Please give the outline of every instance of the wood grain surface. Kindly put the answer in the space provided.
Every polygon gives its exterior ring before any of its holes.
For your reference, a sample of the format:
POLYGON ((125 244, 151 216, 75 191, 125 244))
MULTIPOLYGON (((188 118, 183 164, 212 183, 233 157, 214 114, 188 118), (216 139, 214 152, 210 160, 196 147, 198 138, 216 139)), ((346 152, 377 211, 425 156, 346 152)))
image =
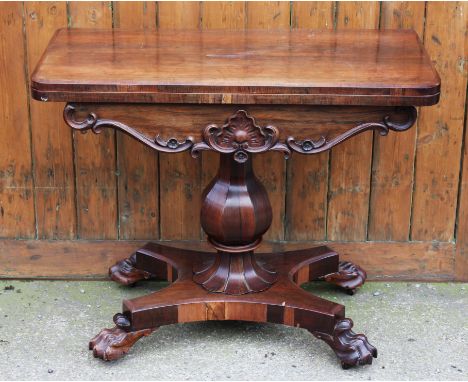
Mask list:
MULTIPOLYGON (((109 266, 124 258, 146 243, 145 241, 120 241, 50 240, 0 240, 0 277, 17 278, 86 279, 84 278, 98 279, 107 278, 109 266)), ((358 263, 366 270, 370 279, 377 280, 430 280, 437 281, 454 279, 454 267, 455 243, 417 242, 320 242, 304 241, 283 243, 273 242, 263 242, 257 253, 273 252, 309 248, 313 246, 326 245, 339 253, 341 259, 358 263)), ((194 241, 164 241, 163 244, 185 249, 213 251, 213 247, 206 242, 194 241)))
MULTIPOLYGON (((370 181, 370 172, 372 160, 372 132, 365 132, 332 150, 330 164, 330 179, 328 193, 328 207, 327 238, 331 240, 349 240, 356 241, 365 240, 367 235, 367 224, 369 209, 370 181)), ((336 19, 338 29, 346 30, 356 28, 378 29, 379 23, 379 2, 364 2, 339 2, 336 19)))
POLYGON ((25 64, 26 57, 25 48, 22 42, 24 38, 23 29, 23 9, 21 4, 11 2, 3 5, 0 14, 0 47, 1 51, 0 70, 0 86, 2 90, 0 97, 0 147, 0 237, 12 237, 23 238, 36 236, 36 223, 34 199, 34 186, 31 153, 31 146, 28 111, 27 81, 25 64))
MULTIPOLYGON (((286 220, 285 235, 287 240, 326 240, 327 214, 327 198, 329 174, 329 151, 313 156, 292 156, 288 163, 286 193, 286 220)), ((334 2, 294 2, 292 10, 292 28, 330 29, 334 28, 335 6, 334 2)), ((315 126, 323 126, 323 122, 314 123, 315 126)))
MULTIPOLYGON (((82 238, 107 239, 118 239, 118 220, 116 152, 115 131, 107 130, 97 137, 74 132, 74 147, 76 182, 77 237, 82 238)), ((69 3, 69 13, 71 28, 112 28, 112 11, 110 2, 87 2, 79 3, 69 3)))
MULTIPOLYGON (((201 238, 200 216, 202 186, 201 181, 201 159, 194 160, 188 153, 173 155, 161 153, 159 156, 160 160, 160 196, 159 200, 160 210, 160 238, 168 240, 188 240, 201 238)), ((187 1, 188 2, 159 2, 158 25, 159 30, 172 30, 181 29, 190 30, 189 34, 200 28, 200 3, 187 1)))
MULTIPOLYGON (((276 13, 269 7, 270 14, 260 19, 254 3, 247 7, 247 29, 243 31, 206 30, 202 31, 179 31, 169 30, 147 31, 62 29, 57 32, 31 77, 33 94, 36 99, 47 98, 51 101, 145 102, 198 103, 281 103, 321 104, 388 105, 430 105, 437 102, 440 86, 440 81, 415 32, 408 30, 327 30, 317 31, 289 30, 289 16, 286 23, 281 16, 287 3, 280 2, 276 13), (251 11, 256 17, 249 17, 251 11)), ((378 27, 378 12, 360 3, 359 10, 370 9, 369 15, 363 13, 354 26, 373 28, 378 27)), ((354 11, 347 4, 339 15, 354 11)), ((338 21, 338 27, 349 28, 352 24, 338 21)))
POLYGON ((452 241, 454 236, 460 169, 460 162, 464 122, 466 115, 465 106, 467 83, 466 56, 467 50, 467 4, 463 2, 429 2, 426 9, 425 46, 434 61, 441 76, 445 79, 442 91, 442 102, 433 108, 422 109, 419 122, 415 168, 415 184, 413 196, 414 201, 412 215, 411 238, 415 240, 429 240, 452 241), (451 30, 458 30, 455 35, 451 30), (435 153, 437 157, 436 162, 434 157, 435 153))
MULTIPOLYGON (((146 147, 142 147, 138 142, 122 133, 118 132, 117 136, 118 198, 119 228, 119 237, 123 239, 159 239, 159 170, 158 166, 159 160, 158 154, 146 147)), ((148 30, 152 31, 156 29, 156 2, 114 2, 114 27, 135 30, 148 30)))
MULTIPOLYGON (((468 228, 468 168, 467 164, 468 162, 468 149, 466 145, 463 148, 463 155, 462 160, 463 166, 463 170, 460 181, 459 201, 457 232, 457 240, 455 262, 455 278, 460 281, 468 281, 468 234, 467 236, 468 228)), ((468 132, 468 119, 465 119, 465 139, 467 138, 468 132)))
MULTIPOLYGON (((462 161, 464 144, 463 123, 466 113, 466 2, 383 2, 380 7, 365 3, 323 2, 259 3, 227 2, 70 3, 68 7, 58 2, 29 3, 5 3, 0 9, 1 47, 5 53, 0 58, 1 105, 0 157, 0 237, 7 239, 30 238, 66 240, 79 237, 86 239, 109 237, 134 238, 159 238, 159 231, 167 238, 200 238, 199 216, 186 207, 198 204, 202 188, 213 176, 217 166, 217 156, 205 154, 199 163, 183 154, 167 156, 167 160, 159 159, 160 172, 149 178, 151 162, 138 166, 137 161, 129 158, 130 150, 117 139, 118 151, 114 139, 93 136, 80 147, 81 133, 71 142, 70 131, 62 122, 59 104, 38 103, 27 96, 28 77, 54 29, 67 26, 126 28, 149 28, 154 25, 161 29, 231 29, 260 28, 279 23, 283 29, 336 28, 364 28, 371 24, 381 28, 415 29, 443 79, 441 101, 437 107, 421 108, 418 126, 405 133, 374 137, 373 158, 367 162, 369 191, 364 189, 368 201, 357 198, 357 207, 351 206, 350 213, 367 208, 368 213, 340 226, 329 220, 334 202, 331 198, 343 174, 328 166, 327 154, 311 156, 292 156, 285 170, 283 159, 275 158, 281 168, 264 167, 264 177, 282 183, 284 200, 277 208, 284 211, 284 220, 277 226, 276 237, 292 240, 321 240, 349 236, 360 246, 362 240, 401 240, 399 267, 410 269, 416 277, 427 272, 421 267, 440 258, 430 251, 420 256, 407 248, 418 244, 417 240, 434 241, 435 245, 457 247, 456 258, 448 256, 445 261, 455 263, 458 279, 466 278, 466 219, 465 186, 466 160, 462 161), (109 190, 108 196, 82 189, 85 182, 95 190, 109 190), (97 176, 93 179, 85 170, 96 161, 97 176), (82 207, 101 206, 103 213, 88 212, 82 207), (109 144, 107 153, 99 154, 102 139, 109 144), (128 179, 141 186, 130 188, 128 179), (354 238, 355 223, 360 233, 354 238)), ((81 240, 75 245, 78 260, 92 262, 81 240)), ((394 266, 383 259, 381 273, 394 266)), ((447 274, 455 275, 455 268, 445 267, 447 274)), ((122 249, 121 257, 128 257, 128 251, 122 249)), ((14 259, 17 252, 5 252, 14 259)), ((376 260, 384 255, 377 251, 376 260)), ((41 269, 47 275, 45 262, 41 269)), ((68 261, 63 268, 73 267, 68 261)), ((365 266, 356 256, 355 261, 365 266)))
MULTIPOLYGON (((272 223, 264 238, 270 240, 279 240, 284 239, 284 231, 285 209, 286 165, 283 156, 272 152, 254 156, 254 170, 257 175, 267 190, 271 205, 272 205, 273 219, 272 223)), ((247 31, 250 29, 261 30, 267 35, 277 31, 282 31, 290 29, 289 19, 290 15, 288 2, 246 2, 247 12, 247 31)), ((261 65, 262 71, 266 71, 269 65, 261 65)))
MULTIPOLYGON (((44 105, 36 102, 31 102, 30 107, 32 150, 35 185, 38 238, 74 238, 76 234, 76 210, 75 197, 74 166, 72 153, 72 132, 66 128, 61 115, 64 107, 63 103, 52 103, 44 105)), ((28 57, 28 68, 29 74, 33 71, 50 39, 58 28, 67 27, 67 13, 66 4, 62 2, 27 2, 25 6, 26 45, 28 57)))
MULTIPOLYGON (((219 30, 243 30, 245 29, 247 17, 246 12, 246 3, 242 1, 231 2, 215 1, 211 1, 203 4, 202 15, 202 22, 201 29, 206 30, 212 29, 219 30)), ((219 167, 220 159, 218 154, 211 152, 204 152, 201 157, 202 164, 201 171, 201 189, 203 190, 216 175, 219 167)), ((204 233, 202 230, 201 234, 204 238, 204 233)))
MULTIPOLYGON (((368 240, 388 240, 405 241, 409 240, 414 167, 417 125, 398 136, 394 135, 383 137, 377 134, 374 135, 374 146, 372 167, 371 190, 368 233, 368 240)), ((421 2, 382 2, 380 29, 402 28, 406 29, 410 28, 415 30, 419 36, 423 36, 425 4, 421 2)))

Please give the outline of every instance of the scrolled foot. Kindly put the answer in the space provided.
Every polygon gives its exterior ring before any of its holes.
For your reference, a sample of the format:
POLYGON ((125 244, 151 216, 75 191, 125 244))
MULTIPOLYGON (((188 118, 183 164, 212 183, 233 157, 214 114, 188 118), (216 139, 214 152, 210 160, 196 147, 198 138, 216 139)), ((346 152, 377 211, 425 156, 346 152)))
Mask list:
POLYGON ((150 335, 155 329, 146 329, 132 332, 128 332, 117 326, 111 329, 104 329, 89 342, 89 349, 93 351, 94 357, 109 361, 118 359, 128 353, 130 349, 141 337, 150 335))
POLYGON ((327 282, 334 284, 342 288, 349 294, 354 294, 357 288, 363 285, 365 281, 367 276, 365 271, 360 267, 350 262, 340 262, 338 272, 326 275, 323 279, 327 282))
POLYGON ((334 351, 340 360, 343 369, 347 369, 354 366, 359 365, 372 364, 373 358, 377 358, 377 349, 369 343, 366 336, 362 334, 357 334, 352 331, 353 323, 351 319, 345 318, 336 322, 333 333, 332 335, 318 332, 313 332, 314 336, 326 342, 334 351))
POLYGON ((120 261, 116 263, 116 264, 109 268, 109 275, 112 280, 123 285, 130 285, 134 284, 138 281, 152 277, 150 273, 136 268, 136 254, 134 253, 128 258, 120 261))

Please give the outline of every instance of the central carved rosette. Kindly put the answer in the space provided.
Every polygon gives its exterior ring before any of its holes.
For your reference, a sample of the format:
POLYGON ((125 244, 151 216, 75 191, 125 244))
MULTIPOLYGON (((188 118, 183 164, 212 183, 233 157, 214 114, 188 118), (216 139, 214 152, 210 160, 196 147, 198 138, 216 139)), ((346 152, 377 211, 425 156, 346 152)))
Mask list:
POLYGON ((260 243, 262 236, 270 227, 272 220, 272 211, 267 192, 264 187, 253 173, 251 160, 248 156, 245 161, 240 163, 234 158, 234 154, 220 154, 220 167, 217 175, 204 191, 201 213, 201 224, 208 236, 208 240, 219 251, 211 264, 205 264, 195 271, 194 280, 210 291, 231 294, 241 294, 265 290, 276 280, 276 273, 261 266, 255 259, 253 251, 260 243))
POLYGON ((279 132, 277 128, 271 125, 264 127, 258 125, 253 117, 249 115, 243 110, 238 110, 235 114, 231 116, 223 126, 212 124, 205 127, 203 134, 204 142, 197 143, 192 148, 192 155, 197 156, 199 151, 206 150, 213 150, 225 154, 233 154, 233 159, 240 164, 246 162, 249 157, 249 153, 258 153, 265 152, 270 150, 283 152, 287 158, 291 151, 284 144, 279 142, 279 132))

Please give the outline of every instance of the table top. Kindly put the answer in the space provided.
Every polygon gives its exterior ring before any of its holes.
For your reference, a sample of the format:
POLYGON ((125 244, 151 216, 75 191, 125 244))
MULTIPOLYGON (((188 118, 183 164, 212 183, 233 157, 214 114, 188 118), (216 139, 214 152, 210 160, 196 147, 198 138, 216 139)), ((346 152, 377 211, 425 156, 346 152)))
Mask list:
POLYGON ((432 105, 439 101, 440 79, 416 33, 410 30, 361 30, 329 31, 325 30, 275 31, 248 30, 244 31, 148 31, 61 29, 55 34, 32 76, 31 83, 33 98, 45 101, 175 103, 304 104, 406 106, 432 105))

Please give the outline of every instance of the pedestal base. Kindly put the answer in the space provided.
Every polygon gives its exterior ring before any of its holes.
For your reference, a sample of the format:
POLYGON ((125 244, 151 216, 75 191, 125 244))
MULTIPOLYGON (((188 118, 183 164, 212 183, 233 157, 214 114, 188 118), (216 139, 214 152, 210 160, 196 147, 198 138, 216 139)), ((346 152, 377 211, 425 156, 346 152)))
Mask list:
POLYGON ((277 280, 270 288, 262 292, 239 295, 212 293, 193 281, 193 265, 212 262, 215 254, 211 253, 178 249, 149 242, 146 246, 137 251, 132 260, 132 270, 126 280, 124 270, 128 270, 128 258, 110 268, 112 279, 125 285, 150 277, 173 282, 168 287, 148 295, 130 300, 123 300, 123 312, 114 316, 115 327, 111 329, 103 329, 89 344, 95 356, 107 360, 117 359, 124 355, 138 339, 149 334, 160 326, 177 323, 214 320, 237 320, 275 323, 305 328, 316 337, 325 341, 335 352, 344 368, 357 365, 370 364, 377 355, 377 351, 362 334, 355 334, 352 330, 353 322, 345 316, 345 307, 310 294, 299 287, 302 283, 313 280, 322 279, 352 291, 365 281, 365 273, 358 267, 349 263, 340 266, 338 255, 326 246, 277 254, 257 254, 258 261, 267 264, 277 271, 277 280))

